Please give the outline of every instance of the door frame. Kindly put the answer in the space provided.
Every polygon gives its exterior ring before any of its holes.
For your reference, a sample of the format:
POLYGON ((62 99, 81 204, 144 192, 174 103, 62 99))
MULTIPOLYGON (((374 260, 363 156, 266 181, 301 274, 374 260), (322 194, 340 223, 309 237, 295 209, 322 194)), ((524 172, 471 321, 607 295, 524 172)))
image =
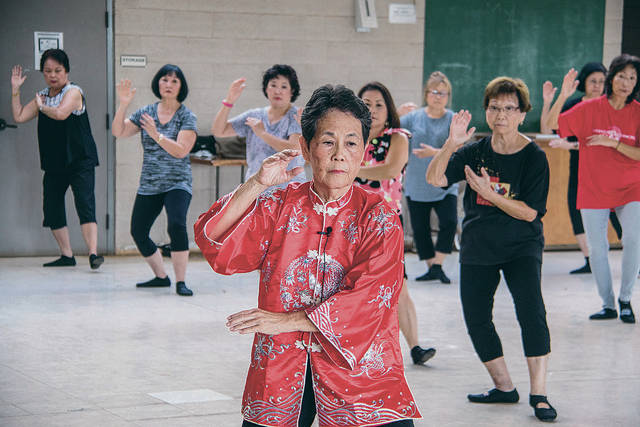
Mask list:
POLYGON ((115 72, 113 18, 113 4, 114 0, 106 0, 106 11, 105 15, 107 51, 106 53, 107 75, 107 124, 105 127, 107 147, 107 160, 106 164, 107 170, 107 218, 105 218, 107 240, 106 245, 107 253, 111 254, 115 254, 115 165, 115 138, 111 133, 111 121, 115 113, 114 102, 114 89, 115 85, 114 80, 115 72))

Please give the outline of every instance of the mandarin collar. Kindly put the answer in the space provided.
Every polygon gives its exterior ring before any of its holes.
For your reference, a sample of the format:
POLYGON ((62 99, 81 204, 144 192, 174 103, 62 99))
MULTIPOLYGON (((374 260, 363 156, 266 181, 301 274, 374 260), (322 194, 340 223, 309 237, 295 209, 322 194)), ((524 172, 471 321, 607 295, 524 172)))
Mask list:
POLYGON ((342 196, 338 199, 326 202, 323 201, 321 197, 317 194, 313 188, 313 182, 312 180, 309 186, 309 196, 315 210, 320 214, 327 212, 328 213, 329 209, 337 213, 337 210, 345 206, 350 200, 353 193, 353 183, 347 192, 342 196))

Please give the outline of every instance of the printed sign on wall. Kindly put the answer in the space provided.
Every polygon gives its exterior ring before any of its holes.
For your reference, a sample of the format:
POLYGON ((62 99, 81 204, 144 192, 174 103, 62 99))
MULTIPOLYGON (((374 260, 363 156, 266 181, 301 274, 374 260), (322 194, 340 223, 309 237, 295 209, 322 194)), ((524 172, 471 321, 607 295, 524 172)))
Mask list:
POLYGON ((40 70, 40 60, 43 53, 49 49, 63 49, 63 32, 44 32, 36 31, 34 34, 34 70, 40 70))

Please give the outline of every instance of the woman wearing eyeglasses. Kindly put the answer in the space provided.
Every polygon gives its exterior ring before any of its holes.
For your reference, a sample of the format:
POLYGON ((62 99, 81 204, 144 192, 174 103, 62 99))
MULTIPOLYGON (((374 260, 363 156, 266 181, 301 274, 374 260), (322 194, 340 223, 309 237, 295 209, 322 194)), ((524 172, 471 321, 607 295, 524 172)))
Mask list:
POLYGON ((621 322, 635 323, 635 318, 631 305, 631 297, 640 267, 640 229, 639 225, 640 209, 640 105, 635 99, 640 91, 638 76, 640 72, 640 58, 625 53, 612 60, 605 82, 605 95, 582 103, 558 116, 560 106, 575 90, 579 83, 576 79, 577 72, 572 69, 565 76, 558 100, 550 112, 549 126, 558 125, 560 137, 574 135, 578 138, 580 154, 578 177, 577 206, 580 210, 589 247, 591 266, 603 305, 601 310, 591 315, 590 320, 614 319, 618 317, 608 256, 607 224, 611 208, 615 210, 623 230, 622 242, 623 248, 621 285, 618 301, 621 322))
POLYGON ((451 84, 443 72, 435 71, 430 76, 425 85, 424 99, 426 108, 417 109, 401 117, 400 126, 411 132, 409 155, 405 178, 405 195, 407 199, 410 219, 416 247, 420 260, 426 260, 427 272, 415 279, 419 281, 438 280, 442 283, 449 284, 450 280, 446 275, 442 268, 446 255, 451 253, 457 225, 457 203, 458 185, 455 184, 446 189, 438 188, 425 182, 425 173, 432 158, 444 144, 449 134, 449 128, 453 112, 447 108, 451 100, 451 84), (431 236, 430 216, 434 208, 439 222, 437 240, 434 248, 431 236))
POLYGON ((541 267, 544 242, 541 218, 545 213, 549 184, 549 168, 545 153, 534 143, 518 131, 531 107, 528 89, 522 80, 499 76, 487 85, 484 96, 487 123, 493 134, 477 142, 461 147, 475 133, 475 128, 467 129, 472 116, 465 110, 453 116, 449 137, 443 147, 434 157, 428 169, 426 178, 433 186, 444 187, 465 179, 469 185, 464 196, 465 217, 463 222, 460 258, 460 292, 465 322, 475 349, 496 386, 486 393, 468 395, 469 400, 476 403, 516 403, 520 398, 511 380, 503 354, 501 342, 496 332, 492 319, 494 297, 502 272, 514 302, 529 370, 531 388, 529 401, 538 419, 549 422, 557 417, 556 411, 549 403, 546 396, 546 375, 550 344, 545 307, 541 291, 541 267))
MULTIPOLYGON (((588 245, 580 212, 576 207, 578 183, 579 147, 576 136, 568 136, 568 138, 560 138, 550 141, 549 145, 554 148, 567 149, 570 154, 569 174, 567 198, 570 218, 574 234, 585 259, 585 264, 581 267, 570 271, 570 274, 591 274, 588 245)), ((567 111, 583 101, 600 97, 604 91, 604 85, 607 71, 604 65, 598 62, 584 64, 578 76, 579 83, 577 90, 585 94, 565 101, 560 113, 567 111)), ((543 93, 544 103, 540 120, 542 133, 551 133, 552 129, 547 127, 546 123, 556 89, 548 80, 543 87, 543 93)), ((610 214, 610 221, 619 238, 621 238, 621 227, 616 215, 613 210, 610 214)))

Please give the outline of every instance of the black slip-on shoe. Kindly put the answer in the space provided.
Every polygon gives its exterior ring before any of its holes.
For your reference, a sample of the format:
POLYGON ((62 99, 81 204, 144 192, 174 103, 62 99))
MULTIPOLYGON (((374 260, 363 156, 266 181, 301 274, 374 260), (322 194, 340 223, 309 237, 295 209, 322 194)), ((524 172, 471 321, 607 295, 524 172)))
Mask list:
POLYGON ((43 267, 63 267, 74 266, 76 265, 76 261, 74 256, 69 257, 62 255, 57 259, 53 261, 46 263, 43 264, 43 267))
POLYGON ((534 413, 537 418, 541 421, 546 422, 551 422, 555 420, 557 416, 557 412, 556 411, 547 400, 547 396, 539 395, 533 395, 529 394, 529 402, 531 407, 534 408, 534 413), (546 403, 550 408, 538 407, 536 406, 540 403, 546 403))
POLYGON ((469 401, 476 403, 517 403, 519 400, 519 395, 515 387, 513 390, 507 392, 499 390, 495 388, 493 389, 481 394, 470 394, 467 396, 469 401))
POLYGON ((145 282, 141 282, 136 284, 136 287, 144 288, 157 287, 168 287, 172 284, 168 276, 164 278, 162 278, 156 277, 152 279, 145 282))
POLYGON ((614 319, 618 317, 617 311, 614 309, 607 308, 603 308, 603 309, 596 313, 592 314, 589 318, 589 319, 594 320, 599 320, 614 319))

